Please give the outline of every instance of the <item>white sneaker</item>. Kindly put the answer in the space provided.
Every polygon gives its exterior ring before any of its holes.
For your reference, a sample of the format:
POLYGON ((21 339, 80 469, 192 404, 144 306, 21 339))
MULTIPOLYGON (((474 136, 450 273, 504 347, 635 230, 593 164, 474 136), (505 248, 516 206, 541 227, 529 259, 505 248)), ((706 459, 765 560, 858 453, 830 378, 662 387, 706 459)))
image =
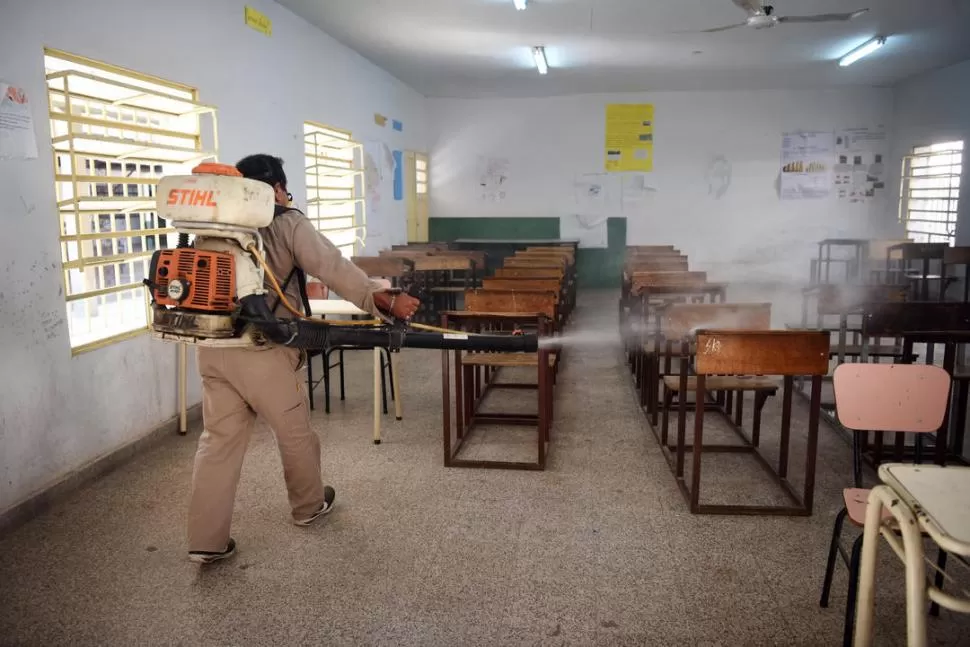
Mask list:
POLYGON ((335 492, 334 488, 330 486, 326 486, 324 490, 324 502, 316 512, 308 518, 303 520, 294 521, 294 524, 298 526, 307 526, 311 524, 319 518, 328 514, 332 511, 334 504, 335 496, 335 492))

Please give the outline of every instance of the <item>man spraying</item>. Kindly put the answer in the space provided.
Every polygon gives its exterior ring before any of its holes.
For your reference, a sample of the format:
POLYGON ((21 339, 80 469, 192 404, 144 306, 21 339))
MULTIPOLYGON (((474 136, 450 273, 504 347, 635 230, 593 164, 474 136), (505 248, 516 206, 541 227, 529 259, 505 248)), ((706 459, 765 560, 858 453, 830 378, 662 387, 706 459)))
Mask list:
MULTIPOLYGON (((230 530, 234 501, 244 456, 257 415, 262 416, 275 431, 294 524, 306 526, 333 510, 335 489, 322 483, 319 439, 310 425, 309 410, 301 378, 296 374, 306 361, 302 350, 274 344, 267 345, 235 348, 199 347, 198 364, 202 380, 204 430, 200 438, 195 459, 188 522, 189 560, 205 564, 233 556, 236 546, 230 530)), ((371 314, 385 313, 405 321, 418 309, 418 300, 406 294, 395 294, 369 277, 341 254, 338 248, 316 230, 304 214, 292 206, 281 158, 257 153, 243 159, 235 166, 244 177, 264 182, 274 189, 276 206, 273 221, 260 231, 267 265, 276 277, 286 277, 281 289, 289 303, 298 307, 306 303, 306 275, 314 276, 345 299, 371 314)), ((271 312, 281 318, 293 317, 266 278, 267 302, 271 312)))

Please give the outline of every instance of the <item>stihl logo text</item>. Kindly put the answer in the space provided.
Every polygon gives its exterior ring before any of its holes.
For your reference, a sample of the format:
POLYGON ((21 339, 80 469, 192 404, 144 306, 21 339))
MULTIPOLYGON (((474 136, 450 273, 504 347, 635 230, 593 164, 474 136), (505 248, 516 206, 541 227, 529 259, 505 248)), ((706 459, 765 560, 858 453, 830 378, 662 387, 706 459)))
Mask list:
POLYGON ((217 206, 213 198, 213 191, 205 191, 194 189, 172 189, 169 193, 167 204, 170 206, 182 205, 180 206, 198 206, 213 207, 217 206))

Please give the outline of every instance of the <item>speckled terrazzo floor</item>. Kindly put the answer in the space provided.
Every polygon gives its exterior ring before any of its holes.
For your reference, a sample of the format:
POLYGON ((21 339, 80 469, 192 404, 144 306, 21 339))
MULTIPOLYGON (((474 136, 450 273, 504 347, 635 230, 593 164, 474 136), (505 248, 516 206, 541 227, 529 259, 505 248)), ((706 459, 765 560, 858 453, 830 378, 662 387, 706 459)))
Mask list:
MULTIPOLYGON (((338 509, 320 525, 306 529, 290 526, 277 450, 265 427, 253 437, 239 489, 233 531, 240 550, 232 560, 201 570, 185 560, 184 520, 197 429, 187 437, 173 437, 0 539, 0 644, 7 645, 693 645, 839 645, 847 570, 838 567, 830 609, 817 607, 826 550, 841 491, 850 481, 850 448, 825 424, 821 429, 815 513, 810 519, 691 516, 635 401, 629 375, 617 348, 580 346, 565 356, 559 381, 549 469, 544 473, 442 468, 440 362, 437 352, 404 352, 400 362, 405 417, 402 423, 385 416, 384 445, 371 445, 370 354, 360 352, 348 362, 348 399, 326 416, 319 405, 313 420, 323 440, 325 476, 338 490, 338 509)), ((713 502, 763 496, 764 479, 750 457, 722 456, 704 462, 704 492, 713 502)), ((878 575, 878 645, 905 645, 902 570, 884 547, 878 575)), ((571 328, 615 331, 615 292, 582 292, 571 328)), ((965 645, 970 619, 945 612, 929 622, 931 644, 965 645)), ((517 435, 497 429, 469 444, 468 451, 512 456, 527 449, 517 435)), ((765 409, 765 430, 778 422, 780 404, 772 400, 765 409)), ((806 403, 794 398, 794 428, 806 424, 806 403)))

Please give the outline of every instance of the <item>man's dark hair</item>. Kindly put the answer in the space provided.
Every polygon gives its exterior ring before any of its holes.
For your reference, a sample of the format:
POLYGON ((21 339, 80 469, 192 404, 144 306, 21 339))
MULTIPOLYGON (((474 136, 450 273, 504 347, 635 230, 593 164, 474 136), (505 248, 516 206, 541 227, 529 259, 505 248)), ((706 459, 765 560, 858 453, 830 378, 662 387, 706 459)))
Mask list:
POLYGON ((274 187, 278 182, 285 191, 287 185, 287 181, 283 166, 283 162, 281 158, 265 154, 254 154, 244 158, 237 163, 236 167, 244 177, 261 181, 274 187))

